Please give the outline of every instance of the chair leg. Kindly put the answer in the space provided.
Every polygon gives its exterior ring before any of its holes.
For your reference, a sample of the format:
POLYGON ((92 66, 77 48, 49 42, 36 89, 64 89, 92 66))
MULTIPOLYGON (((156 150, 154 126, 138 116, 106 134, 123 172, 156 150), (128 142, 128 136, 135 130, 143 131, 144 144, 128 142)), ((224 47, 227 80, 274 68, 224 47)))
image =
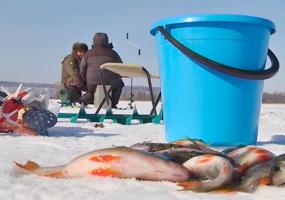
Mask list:
POLYGON ((103 86, 104 93, 106 98, 107 104, 108 106, 110 102, 108 101, 110 100, 109 96, 107 92, 106 86, 104 80, 102 72, 103 74, 103 70, 100 69, 99 72, 99 74, 102 86, 103 86))
MULTIPOLYGON (((153 92, 151 80, 150 73, 143 67, 142 69, 146 74, 148 82, 149 89, 151 97, 152 104, 153 108, 155 106, 155 102, 153 92)), ((156 114, 157 114, 155 109, 153 109, 153 113, 156 114)))
POLYGON ((155 113, 153 112, 156 111, 156 108, 161 98, 161 92, 160 92, 156 99, 155 103, 150 113, 151 115, 155 113))
POLYGON ((104 91, 105 92, 105 96, 102 100, 95 113, 96 116, 100 111, 104 104, 107 99, 111 99, 110 98, 109 96, 111 92, 119 80, 121 78, 119 78, 115 80, 112 84, 108 91, 106 90, 106 86, 107 85, 103 84, 103 90, 105 87, 106 92, 104 91))

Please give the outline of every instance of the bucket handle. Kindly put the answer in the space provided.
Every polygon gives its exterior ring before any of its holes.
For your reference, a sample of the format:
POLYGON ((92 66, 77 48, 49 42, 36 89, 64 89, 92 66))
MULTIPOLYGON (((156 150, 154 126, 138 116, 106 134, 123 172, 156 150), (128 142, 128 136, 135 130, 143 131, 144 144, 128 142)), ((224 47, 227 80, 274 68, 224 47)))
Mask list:
POLYGON ((173 37, 161 26, 160 27, 159 25, 158 30, 167 40, 184 54, 188 57, 193 59, 201 63, 211 69, 214 69, 220 72, 222 72, 226 74, 246 79, 261 80, 267 79, 272 77, 278 72, 279 68, 279 62, 277 58, 273 52, 269 49, 268 50, 267 54, 269 57, 271 61, 271 67, 262 71, 258 71, 241 69, 234 68, 217 62, 201 55, 185 46, 173 37))

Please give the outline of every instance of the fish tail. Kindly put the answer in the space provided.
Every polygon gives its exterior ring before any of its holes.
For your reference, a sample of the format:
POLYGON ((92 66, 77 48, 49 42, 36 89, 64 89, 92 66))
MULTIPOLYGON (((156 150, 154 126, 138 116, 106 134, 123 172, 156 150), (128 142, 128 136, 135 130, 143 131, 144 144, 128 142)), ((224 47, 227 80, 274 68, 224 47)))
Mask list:
POLYGON ((39 165, 36 163, 32 161, 25 162, 27 163, 23 165, 15 161, 14 162, 18 168, 19 167, 21 169, 28 171, 30 171, 35 170, 39 168, 39 165))
POLYGON ((24 164, 24 165, 19 163, 15 161, 14 162, 18 168, 24 171, 25 173, 38 175, 41 176, 56 178, 64 178, 65 176, 64 172, 63 171, 63 166, 53 167, 46 168, 42 168, 36 163, 32 161, 29 161, 24 164))

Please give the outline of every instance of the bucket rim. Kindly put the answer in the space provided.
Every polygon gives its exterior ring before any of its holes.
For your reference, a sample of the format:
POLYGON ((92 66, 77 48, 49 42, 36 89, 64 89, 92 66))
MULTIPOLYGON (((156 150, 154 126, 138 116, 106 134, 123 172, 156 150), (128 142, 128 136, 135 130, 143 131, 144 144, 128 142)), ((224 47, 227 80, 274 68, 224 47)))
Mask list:
POLYGON ((161 26, 166 26, 176 24, 186 23, 205 22, 240 22, 256 24, 258 25, 267 27, 270 31, 270 35, 271 34, 275 33, 276 29, 275 24, 270 20, 265 18, 254 16, 247 15, 231 14, 198 14, 196 15, 187 15, 171 17, 160 20, 157 21, 153 23, 150 33, 155 36, 158 27, 161 26))

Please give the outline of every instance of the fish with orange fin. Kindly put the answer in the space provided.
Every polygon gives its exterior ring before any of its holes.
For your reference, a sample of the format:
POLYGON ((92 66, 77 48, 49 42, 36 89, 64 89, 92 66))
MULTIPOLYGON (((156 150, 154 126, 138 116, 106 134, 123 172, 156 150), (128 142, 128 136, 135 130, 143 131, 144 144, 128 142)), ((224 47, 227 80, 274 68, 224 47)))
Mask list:
POLYGON ((113 148, 99 149, 80 156, 72 160, 68 164, 56 167, 50 167, 44 168, 35 163, 30 161, 23 165, 15 162, 17 167, 29 174, 35 174, 41 176, 60 178, 72 178, 88 176, 119 177, 117 178, 135 178, 144 180, 163 181, 168 181, 172 182, 185 181, 189 179, 191 175, 189 171, 181 165, 173 162, 164 160, 141 151, 134 150, 126 147, 115 147, 113 148))
POLYGON ((245 173, 243 177, 241 177, 241 180, 239 184, 236 188, 238 190, 244 192, 252 193, 253 192, 257 189, 258 186, 263 185, 267 185, 271 184, 271 179, 270 175, 271 167, 271 161, 267 161, 267 162, 260 163, 248 169, 245 173))
POLYGON ((186 140, 181 140, 175 141, 171 143, 159 143, 147 142, 137 143, 133 145, 130 146, 130 148, 147 152, 153 152, 166 150, 171 149, 187 148, 194 149, 201 151, 202 151, 205 153, 217 153, 219 152, 213 149, 212 149, 206 145, 206 144, 199 140, 189 139, 184 139, 186 140))
POLYGON ((273 159, 275 156, 273 153, 265 149, 259 147, 251 146, 245 146, 247 147, 242 147, 234 149, 233 149, 226 154, 229 158, 233 159, 236 164, 235 169, 236 176, 239 177, 243 176, 246 171, 251 167, 260 163, 268 161, 273 159))
POLYGON ((186 148, 178 148, 174 149, 168 149, 160 151, 152 152, 151 154, 159 157, 163 159, 169 160, 177 163, 182 164, 188 160, 196 156, 200 155, 204 155, 205 153, 202 151, 196 149, 186 148))
POLYGON ((201 140, 197 139, 186 138, 188 139, 177 140, 171 143, 174 144, 184 146, 186 148, 191 148, 199 150, 204 152, 207 153, 217 154, 219 152, 211 148, 201 140))
POLYGON ((183 163, 183 166, 187 168, 194 176, 198 177, 198 179, 191 180, 178 183, 178 186, 182 186, 184 190, 190 190, 198 192, 207 192, 221 188, 226 187, 232 184, 234 171, 232 164, 225 158, 223 157, 211 154, 206 154, 204 155, 196 156, 183 163))
POLYGON ((159 143, 147 142, 143 142, 141 143, 137 143, 130 146, 130 148, 137 150, 143 151, 146 152, 153 152, 165 150, 170 149, 184 148, 184 145, 175 144, 169 143, 159 143))
POLYGON ((279 186, 284 185, 285 183, 285 154, 282 154, 274 158, 272 162, 271 171, 272 185, 279 186))
POLYGON ((285 184, 285 154, 280 154, 282 155, 277 156, 272 160, 255 165, 246 171, 244 175, 241 179, 240 183, 237 187, 238 190, 245 192, 253 192, 261 185, 270 185, 279 186, 285 184))

